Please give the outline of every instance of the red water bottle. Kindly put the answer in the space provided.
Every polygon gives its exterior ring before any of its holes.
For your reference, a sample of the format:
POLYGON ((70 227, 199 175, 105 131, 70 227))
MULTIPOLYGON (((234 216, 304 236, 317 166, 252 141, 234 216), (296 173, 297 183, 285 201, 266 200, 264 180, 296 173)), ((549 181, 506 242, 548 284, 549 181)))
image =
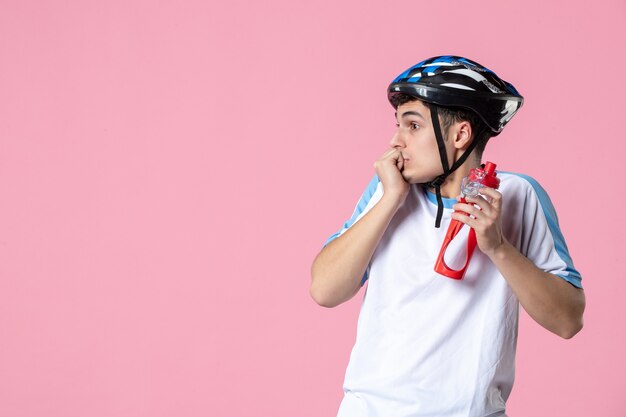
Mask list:
MULTIPOLYGON (((464 225, 464 223, 453 219, 450 224, 445 237, 434 269, 438 273, 453 279, 462 280, 470 261, 476 246, 476 237, 474 229, 469 229, 467 244, 467 255, 465 265, 459 270, 455 270, 451 268, 445 263, 444 256, 448 246, 464 225)), ((461 191, 462 195, 461 202, 466 203, 465 197, 469 196, 474 197, 478 196, 480 188, 487 187, 498 189, 500 182, 496 175, 496 164, 487 161, 482 167, 471 169, 469 175, 462 180, 461 191)), ((456 212, 468 215, 466 212, 456 212)))

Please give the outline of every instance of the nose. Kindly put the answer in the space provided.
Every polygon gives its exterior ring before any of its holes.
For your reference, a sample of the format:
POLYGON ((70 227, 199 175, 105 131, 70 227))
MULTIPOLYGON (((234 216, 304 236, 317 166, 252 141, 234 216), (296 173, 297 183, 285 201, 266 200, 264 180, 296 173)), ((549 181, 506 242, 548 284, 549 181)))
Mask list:
POLYGON ((400 129, 397 129, 390 142, 390 147, 394 148, 405 147, 405 143, 400 132, 400 129))

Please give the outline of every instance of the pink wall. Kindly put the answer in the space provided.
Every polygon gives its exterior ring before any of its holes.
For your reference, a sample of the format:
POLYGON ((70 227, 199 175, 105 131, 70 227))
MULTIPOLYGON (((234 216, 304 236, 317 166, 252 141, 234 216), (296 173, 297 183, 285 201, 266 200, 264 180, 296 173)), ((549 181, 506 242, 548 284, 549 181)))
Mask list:
POLYGON ((494 69, 526 95, 526 105, 485 154, 504 170, 525 172, 537 178, 551 195, 588 297, 585 329, 571 341, 560 340, 522 315, 516 383, 509 405, 510 416, 623 416, 626 408, 623 349, 626 337, 622 308, 626 285, 621 268, 624 231, 622 161, 626 146, 621 126, 626 85, 623 80, 626 4, 622 0, 589 2, 487 1, 471 2, 255 1, 41 1, 3 0, 0 4, 0 416, 120 417, 125 416, 335 416, 342 393, 343 376, 354 337, 361 295, 334 310, 318 308, 308 296, 310 263, 326 238, 349 216, 395 126, 385 95, 386 84, 401 71, 425 57, 448 53, 465 55, 494 69))

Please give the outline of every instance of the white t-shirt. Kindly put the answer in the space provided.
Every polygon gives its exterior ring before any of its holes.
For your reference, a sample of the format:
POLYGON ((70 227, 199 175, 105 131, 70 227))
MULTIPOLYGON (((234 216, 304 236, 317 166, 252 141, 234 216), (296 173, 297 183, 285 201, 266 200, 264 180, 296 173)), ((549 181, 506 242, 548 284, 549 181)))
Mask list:
MULTIPOLYGON (((493 263, 477 247, 462 281, 451 279, 434 272, 434 266, 451 219, 452 206, 457 200, 444 198, 444 212, 440 229, 434 227, 437 208, 435 195, 419 185, 413 185, 403 206, 397 211, 374 253, 363 280, 368 282, 359 317, 356 342, 352 351, 344 383, 344 397, 337 417, 505 416, 505 402, 512 390, 518 323, 518 300, 493 263)), ((555 211, 546 193, 535 180, 524 175, 497 172, 501 182, 499 190, 503 195, 502 218, 503 233, 506 239, 543 270, 559 276, 577 287, 581 287, 581 277, 574 267, 558 225, 555 211)), ((375 176, 361 198, 351 218, 326 244, 343 233, 373 207, 383 195, 382 182, 375 176)), ((459 270, 465 260, 465 244, 468 227, 464 227, 447 251, 446 262, 459 270)))

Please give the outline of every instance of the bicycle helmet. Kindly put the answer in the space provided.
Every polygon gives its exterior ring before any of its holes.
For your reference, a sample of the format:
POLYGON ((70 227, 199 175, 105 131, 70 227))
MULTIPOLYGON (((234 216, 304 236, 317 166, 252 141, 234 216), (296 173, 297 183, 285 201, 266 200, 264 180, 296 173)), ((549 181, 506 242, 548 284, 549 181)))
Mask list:
MULTIPOLYGON (((475 112, 494 136, 499 134, 523 104, 523 99, 514 86, 498 77, 494 72, 483 66, 466 58, 448 55, 435 57, 423 61, 406 70, 393 80, 388 89, 388 98, 393 105, 392 99, 395 95, 404 94, 415 97, 425 102, 441 106, 465 108, 475 112)), ((443 210, 440 188, 447 176, 463 164, 476 145, 475 139, 457 162, 449 168, 436 105, 430 107, 431 116, 444 173, 427 184, 435 188, 438 202, 438 210, 435 226, 439 228, 443 210)), ((474 134, 475 138, 483 132, 479 131, 474 134)))

